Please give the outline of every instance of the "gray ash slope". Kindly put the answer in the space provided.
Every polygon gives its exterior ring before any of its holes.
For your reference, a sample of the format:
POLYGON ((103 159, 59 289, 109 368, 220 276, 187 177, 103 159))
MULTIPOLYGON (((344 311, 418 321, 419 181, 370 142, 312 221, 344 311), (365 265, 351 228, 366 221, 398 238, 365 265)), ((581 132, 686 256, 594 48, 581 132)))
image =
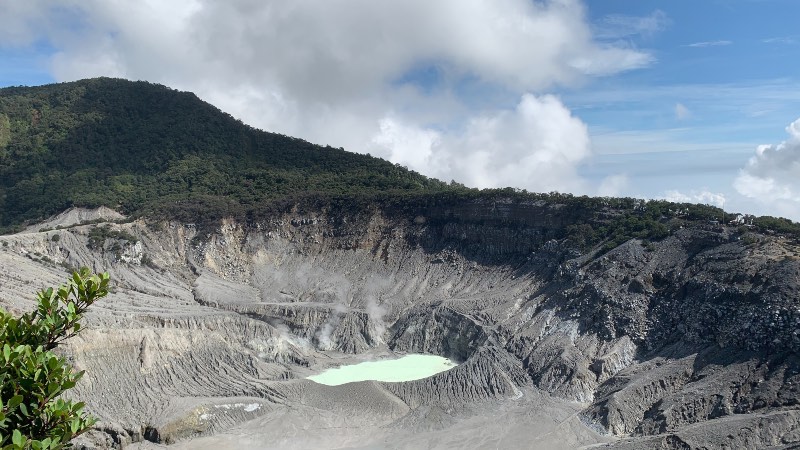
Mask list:
POLYGON ((259 447, 398 448, 512 448, 517 447, 576 448, 598 444, 621 448, 786 448, 800 441, 800 362, 797 350, 800 343, 800 246, 790 238, 712 224, 696 224, 651 243, 633 239, 607 252, 575 250, 566 241, 548 238, 569 222, 561 205, 542 202, 472 202, 445 211, 434 208, 403 213, 375 204, 347 214, 329 206, 295 207, 248 224, 229 219, 200 233, 193 223, 137 221, 106 226, 130 234, 113 234, 90 250, 87 237, 96 224, 0 237, 0 303, 16 312, 31 306, 19 296, 36 286, 60 283, 66 265, 110 270, 116 291, 87 317, 87 331, 67 344, 66 353, 87 375, 74 391, 102 421, 82 443, 89 446, 174 444, 179 448, 259 447), (462 362, 457 368, 424 380, 400 383, 364 382, 329 388, 303 379, 308 374, 336 364, 381 357, 391 352, 430 352, 462 362))

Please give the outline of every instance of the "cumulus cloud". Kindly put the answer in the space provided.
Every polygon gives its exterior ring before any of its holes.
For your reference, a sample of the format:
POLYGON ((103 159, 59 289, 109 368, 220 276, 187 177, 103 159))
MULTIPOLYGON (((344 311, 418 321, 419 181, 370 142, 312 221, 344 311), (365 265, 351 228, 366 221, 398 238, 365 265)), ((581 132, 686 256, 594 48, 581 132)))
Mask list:
POLYGON ((597 195, 602 196, 608 196, 612 197, 621 195, 625 191, 628 186, 629 182, 627 175, 623 174, 615 174, 607 177, 603 179, 597 191, 597 195))
POLYGON ((758 147, 755 154, 741 170, 734 182, 734 187, 740 194, 756 200, 760 203, 774 206, 788 217, 796 220, 800 219, 800 167, 800 118, 785 128, 790 137, 778 145, 762 145, 758 147))
MULTIPOLYGON (((377 2, 371 0, 233 1, 188 0, 131 2, 91 0, 0 2, 0 46, 23 46, 45 41, 54 48, 50 63, 53 75, 60 81, 105 75, 148 80, 191 91, 253 126, 359 152, 373 152, 429 175, 477 186, 511 185, 541 190, 568 189, 583 183, 574 168, 590 152, 585 127, 557 98, 545 95, 548 89, 650 65, 653 56, 626 43, 598 42, 586 20, 584 4, 579 0, 500 0, 494 1, 464 0, 377 2), (463 87, 468 84, 491 94, 478 108, 463 87), (417 76, 420 69, 430 69, 434 79, 417 76)), ((612 18, 604 25, 608 33, 647 33, 662 27, 662 12, 638 22, 612 18)))
POLYGON ((683 203, 695 203, 706 204, 720 207, 724 206, 726 199, 725 195, 722 193, 716 193, 704 190, 698 191, 690 191, 689 193, 685 193, 675 190, 667 190, 664 195, 664 199, 674 202, 683 203))
POLYGON ((406 163, 412 169, 429 173, 444 180, 455 179, 476 187, 501 187, 510 185, 535 191, 561 190, 565 191, 584 190, 584 185, 575 172, 576 165, 590 155, 589 133, 585 124, 573 116, 557 97, 547 95, 539 97, 525 93, 514 111, 497 111, 471 117, 463 128, 451 131, 436 131, 389 119, 382 121, 380 132, 372 139, 371 153, 406 163))

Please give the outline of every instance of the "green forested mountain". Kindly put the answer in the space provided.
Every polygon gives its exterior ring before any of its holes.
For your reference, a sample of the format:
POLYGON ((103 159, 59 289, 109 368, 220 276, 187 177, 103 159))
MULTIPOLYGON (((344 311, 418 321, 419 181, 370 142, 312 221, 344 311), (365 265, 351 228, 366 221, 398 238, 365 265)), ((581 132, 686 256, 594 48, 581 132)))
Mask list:
MULTIPOLYGON (((189 93, 146 82, 101 78, 35 87, 0 88, 0 233, 13 231, 23 225, 58 213, 72 206, 96 207, 104 205, 128 214, 211 222, 226 216, 257 218, 279 207, 300 203, 329 205, 338 208, 355 208, 376 202, 412 213, 421 209, 449 209, 466 203, 543 202, 565 206, 563 214, 571 225, 563 230, 580 248, 603 242, 609 248, 631 238, 658 239, 680 226, 725 219, 721 209, 705 205, 677 204, 656 200, 577 197, 569 194, 534 194, 509 188, 480 191, 431 179, 381 159, 312 144, 300 139, 254 129, 189 93)), ((750 218, 748 223, 759 228, 800 236, 800 225, 782 218, 750 218)))
POLYGON ((129 213, 150 209, 206 206, 227 209, 245 208, 275 198, 313 193, 346 194, 398 191, 434 191, 446 188, 445 184, 377 158, 312 144, 302 140, 254 129, 189 93, 176 91, 156 84, 105 78, 100 78, 36 87, 16 87, 0 89, 0 227, 6 228, 46 217, 72 206, 107 206, 129 213))

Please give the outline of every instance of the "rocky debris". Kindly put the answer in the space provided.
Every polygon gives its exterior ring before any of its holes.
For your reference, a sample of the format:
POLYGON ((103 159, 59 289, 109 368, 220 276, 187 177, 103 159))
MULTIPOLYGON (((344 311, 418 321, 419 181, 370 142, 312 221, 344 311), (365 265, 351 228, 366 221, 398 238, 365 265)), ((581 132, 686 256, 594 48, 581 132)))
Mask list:
POLYGON ((52 230, 58 228, 66 228, 89 222, 101 222, 122 221, 127 218, 118 212, 106 207, 102 207, 93 209, 73 207, 43 222, 28 227, 21 233, 33 233, 40 232, 44 230, 52 230))
POLYGON ((598 399, 587 412, 588 416, 616 434, 650 435, 676 431, 685 426, 728 416, 797 408, 800 390, 800 361, 795 353, 785 352, 766 358, 747 350, 731 351, 714 346, 681 358, 679 345, 671 350, 676 353, 652 358, 646 363, 634 364, 622 371, 613 383, 607 383, 598 390, 598 399))
POLYGON ((600 387, 596 395, 596 400, 587 412, 593 422, 598 423, 610 432, 617 435, 629 435, 641 427, 646 415, 651 413, 664 398, 682 390, 692 376, 692 367, 695 355, 679 359, 666 358, 650 360, 646 363, 634 365, 623 371, 600 387))
POLYGON ((800 440, 800 411, 793 410, 758 414, 728 416, 699 423, 671 433, 665 433, 650 437, 623 440, 599 448, 611 448, 619 450, 679 449, 728 448, 732 449, 743 448, 754 449, 758 448, 787 449, 797 448, 797 444, 800 440))

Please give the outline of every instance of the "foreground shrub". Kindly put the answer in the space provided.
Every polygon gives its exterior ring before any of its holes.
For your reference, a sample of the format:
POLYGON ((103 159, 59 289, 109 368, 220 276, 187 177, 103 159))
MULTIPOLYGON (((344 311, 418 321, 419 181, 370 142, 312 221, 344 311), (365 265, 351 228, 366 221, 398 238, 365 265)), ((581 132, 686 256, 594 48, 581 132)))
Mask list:
POLYGON ((60 449, 68 446, 71 439, 89 429, 97 421, 84 412, 84 403, 59 398, 63 392, 73 387, 83 374, 83 370, 75 373, 65 359, 51 351, 60 343, 78 333, 81 329, 79 321, 89 306, 108 294, 109 275, 105 273, 96 275, 84 268, 73 274, 66 284, 56 289, 48 288, 39 292, 37 309, 16 318, 0 307, 0 399, 0 449, 60 449))

